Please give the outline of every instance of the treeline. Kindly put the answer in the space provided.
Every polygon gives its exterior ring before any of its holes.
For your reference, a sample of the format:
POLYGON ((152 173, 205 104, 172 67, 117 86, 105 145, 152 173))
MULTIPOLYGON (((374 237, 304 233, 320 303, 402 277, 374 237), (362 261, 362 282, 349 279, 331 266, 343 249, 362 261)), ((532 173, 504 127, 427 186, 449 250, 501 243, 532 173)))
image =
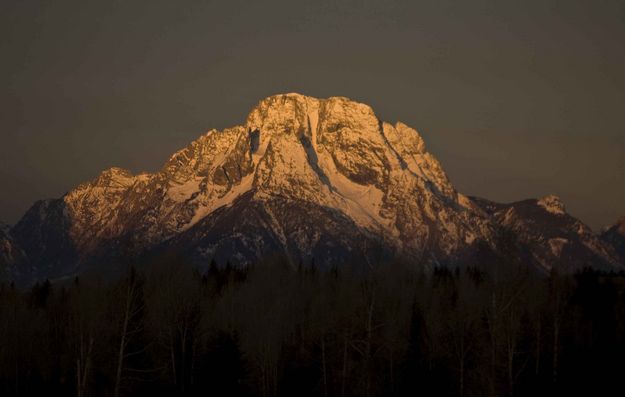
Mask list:
POLYGON ((398 264, 346 267, 324 272, 309 266, 293 266, 277 259, 245 269, 212 265, 205 274, 172 260, 139 272, 131 268, 123 278, 114 282, 78 278, 63 285, 38 284, 26 292, 4 283, 0 288, 0 396, 48 395, 85 396, 176 395, 255 396, 453 396, 623 395, 625 387, 625 277, 588 271, 573 275, 537 275, 523 267, 505 266, 490 269, 438 270, 426 273, 398 264))

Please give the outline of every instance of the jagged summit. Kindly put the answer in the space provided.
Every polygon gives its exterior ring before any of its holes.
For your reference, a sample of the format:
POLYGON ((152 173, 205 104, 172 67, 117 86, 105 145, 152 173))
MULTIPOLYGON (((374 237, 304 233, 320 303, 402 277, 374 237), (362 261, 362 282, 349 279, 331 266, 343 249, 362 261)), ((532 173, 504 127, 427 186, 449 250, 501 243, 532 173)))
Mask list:
POLYGON ((524 261, 532 263, 546 271, 556 268, 562 271, 574 271, 589 267, 594 267, 608 270, 623 267, 612 246, 607 244, 586 225, 579 220, 566 213, 564 205, 558 196, 549 195, 539 199, 529 199, 506 204, 496 203, 484 199, 472 198, 475 203, 479 205, 486 211, 497 226, 509 232, 513 232, 516 243, 520 245, 520 254, 525 256, 524 261))
MULTIPOLYGON (((22 246, 26 246, 39 276, 54 276, 79 271, 97 258, 114 262, 116 255, 133 256, 166 249, 182 253, 203 267, 213 259, 221 263, 248 264, 268 254, 282 253, 295 263, 316 263, 322 266, 357 260, 404 258, 428 266, 462 262, 480 243, 493 247, 498 221, 489 207, 456 191, 436 158, 427 151, 423 139, 416 130, 399 121, 393 124, 379 120, 370 106, 343 97, 317 98, 290 93, 271 96, 260 101, 250 112, 243 124, 220 130, 211 130, 172 155, 157 173, 134 175, 121 168, 111 168, 57 200, 36 204, 12 230, 22 246)), ((548 196, 533 203, 552 214, 564 214, 564 206, 556 196, 548 196)))
POLYGON ((547 211, 553 214, 557 214, 562 215, 566 213, 566 208, 559 196, 553 195, 548 195, 543 197, 537 201, 537 204, 543 208, 547 211))

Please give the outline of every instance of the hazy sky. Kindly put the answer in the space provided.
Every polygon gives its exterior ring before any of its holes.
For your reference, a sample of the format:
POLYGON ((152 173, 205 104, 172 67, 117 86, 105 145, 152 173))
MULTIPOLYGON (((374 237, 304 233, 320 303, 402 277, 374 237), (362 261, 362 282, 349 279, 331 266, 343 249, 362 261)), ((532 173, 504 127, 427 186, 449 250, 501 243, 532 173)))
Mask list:
POLYGON ((14 223, 35 199, 58 197, 77 184, 95 177, 102 169, 115 165, 135 171, 156 171, 172 153, 212 127, 221 128, 241 123, 257 100, 273 94, 294 91, 318 97, 341 95, 370 104, 382 120, 401 120, 419 130, 459 191, 500 201, 511 201, 553 193, 562 197, 570 212, 597 229, 625 214, 625 1, 532 1, 374 1, 370 0, 298 1, 61 1, 0 1, 0 220, 14 223))

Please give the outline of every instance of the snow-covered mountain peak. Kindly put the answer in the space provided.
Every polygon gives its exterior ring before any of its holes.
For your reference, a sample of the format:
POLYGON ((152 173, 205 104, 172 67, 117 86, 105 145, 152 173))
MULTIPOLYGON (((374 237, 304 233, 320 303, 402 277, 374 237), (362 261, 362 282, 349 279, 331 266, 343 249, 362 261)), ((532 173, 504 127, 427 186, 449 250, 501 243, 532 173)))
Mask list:
POLYGON ((298 152, 303 155, 301 145, 317 171, 337 173, 360 185, 373 185, 380 189, 389 184, 389 179, 400 174, 405 170, 424 181, 433 183, 440 193, 455 199, 455 192, 439 163, 427 152, 422 138, 417 131, 400 122, 394 125, 380 121, 370 106, 342 97, 319 99, 297 94, 284 94, 265 98, 250 112, 245 126, 255 141, 252 145, 252 151, 260 153, 256 157, 261 158, 269 147, 272 153, 279 150, 283 155, 287 152, 298 152))
MULTIPOLYGON (((348 126, 370 123, 377 124, 378 120, 372 108, 367 105, 351 100, 345 97, 331 97, 324 100, 295 93, 273 95, 262 100, 252 109, 247 118, 246 125, 250 131, 256 131, 271 130, 279 128, 280 132, 286 134, 302 134, 312 130, 317 130, 319 118, 330 118, 342 121, 343 125, 348 126)), ((358 132, 363 130, 355 130, 358 132)))
MULTIPOLYGON (((258 203, 267 211, 280 199, 303 206, 333 211, 342 218, 340 228, 358 227, 387 241, 387 245, 408 255, 423 255, 425 250, 447 254, 459 251, 476 239, 488 239, 490 228, 484 215, 467 199, 457 194, 439 163, 426 149, 423 140, 416 130, 400 122, 393 124, 380 121, 370 106, 342 97, 322 99, 292 93, 271 96, 260 101, 250 112, 244 124, 220 131, 211 130, 171 156, 158 173, 135 175, 120 168, 108 169, 90 182, 81 185, 63 197, 64 211, 73 243, 84 253, 98 248, 102 243, 127 236, 135 247, 152 247, 189 230, 195 230, 222 209, 234 206, 243 195, 258 203)), ((290 243, 275 212, 264 221, 284 246, 290 243)), ((323 236, 316 232, 295 244, 302 255, 323 236)))
MULTIPOLYGON (((454 263, 476 248, 477 241, 493 244, 497 222, 505 222, 516 208, 528 217, 547 215, 545 222, 567 222, 567 228, 584 235, 586 229, 564 216, 566 210, 558 197, 552 196, 530 201, 532 206, 501 207, 495 203, 480 202, 457 193, 437 159, 428 151, 420 133, 400 121, 393 124, 381 121, 370 106, 342 97, 320 99, 294 93, 271 96, 260 101, 250 112, 244 123, 220 131, 212 129, 172 155, 157 173, 135 175, 121 168, 111 168, 57 200, 35 205, 12 231, 44 263, 52 255, 72 266, 79 266, 81 261, 126 247, 140 253, 165 247, 184 251, 204 264, 214 258, 243 264, 252 262, 270 252, 279 252, 294 260, 329 264, 354 257, 354 252, 364 256, 379 255, 408 257, 427 264, 454 263), (64 244, 44 243, 42 239, 48 233, 64 244)), ((569 234, 553 233, 556 252, 568 252, 569 234)))
MULTIPOLYGON (((354 139, 367 139, 376 138, 384 135, 382 121, 378 119, 372 108, 368 105, 340 96, 321 99, 294 93, 273 95, 262 100, 250 111, 245 124, 249 132, 275 131, 283 134, 312 135, 325 128, 327 133, 339 135, 350 135, 354 139)), ((389 124, 410 151, 416 154, 425 152, 425 146, 421 137, 417 131, 401 122, 397 122, 394 126, 389 124)))
POLYGON ((405 259, 424 266, 470 263, 472 255, 480 255, 489 249, 497 251, 502 231, 513 231, 525 249, 526 260, 547 271, 554 266, 583 267, 590 263, 606 268, 618 268, 617 254, 625 260, 625 220, 598 238, 580 221, 568 215, 560 199, 553 195, 504 205, 457 193, 437 159, 428 151, 420 133, 402 122, 390 123, 379 120, 370 106, 340 96, 320 99, 294 93, 266 97, 253 108, 243 123, 221 130, 212 129, 172 155, 156 173, 135 175, 121 168, 112 167, 58 199, 37 202, 4 237, 5 263, 26 263, 36 279, 76 273, 89 266, 110 263, 130 255, 157 254, 167 249, 184 255, 199 266, 207 266, 210 261, 246 265, 268 255, 283 254, 294 263, 315 263, 321 266, 339 266, 344 263, 405 259))
POLYGON ((117 167, 112 167, 102 172, 92 183, 92 185, 96 186, 114 188, 124 188, 132 185, 135 180, 135 176, 129 171, 125 169, 117 167))
POLYGON ((273 131, 285 134, 297 134, 302 132, 302 129, 306 128, 308 122, 307 115, 310 113, 318 113, 319 101, 315 99, 298 94, 284 94, 282 95, 275 95, 262 100, 249 112, 246 122, 247 131, 273 131))
POLYGON ((553 214, 557 214, 562 215, 566 213, 566 208, 559 196, 553 195, 547 195, 538 200, 536 203, 547 211, 553 214))

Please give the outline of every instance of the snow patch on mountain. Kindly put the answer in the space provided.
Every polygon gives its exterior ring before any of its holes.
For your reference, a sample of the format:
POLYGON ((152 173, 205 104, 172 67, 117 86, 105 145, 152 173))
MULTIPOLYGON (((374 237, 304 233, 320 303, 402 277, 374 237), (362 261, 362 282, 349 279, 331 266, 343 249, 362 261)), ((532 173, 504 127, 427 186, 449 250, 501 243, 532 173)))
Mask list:
POLYGON ((190 221, 180 230, 182 231, 186 230, 193 226, 203 218, 220 207, 230 205, 241 195, 251 190, 253 183, 254 176, 250 174, 244 177, 239 184, 235 185, 222 196, 218 197, 207 205, 198 207, 190 221))
POLYGON ((559 237, 555 237, 557 238, 552 238, 548 240, 551 250, 554 256, 559 257, 561 256, 564 246, 569 242, 567 239, 559 237))

